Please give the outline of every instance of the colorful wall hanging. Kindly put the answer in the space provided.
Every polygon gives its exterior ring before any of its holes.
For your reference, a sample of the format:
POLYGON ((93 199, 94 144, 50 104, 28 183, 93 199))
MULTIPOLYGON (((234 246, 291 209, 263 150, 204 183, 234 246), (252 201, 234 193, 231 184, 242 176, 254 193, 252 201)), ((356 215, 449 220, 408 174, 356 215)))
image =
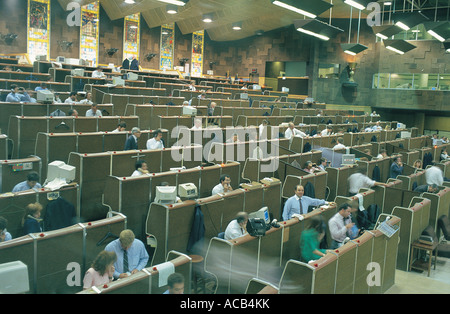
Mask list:
POLYGON ((193 33, 192 42, 192 48, 191 63, 192 61, 191 70, 191 76, 196 77, 201 77, 203 73, 203 60, 204 38, 204 30, 196 32, 193 33))
POLYGON ((28 0, 28 9, 27 32, 27 51, 30 62, 34 62, 37 56, 43 55, 50 59, 50 0, 28 0))
POLYGON ((124 20, 124 30, 123 53, 123 59, 124 59, 130 56, 135 56, 139 61, 140 39, 140 13, 126 16, 124 20))
POLYGON ((87 60, 90 64, 90 66, 98 66, 99 35, 99 2, 97 1, 90 4, 85 5, 81 7, 81 16, 80 39, 80 59, 87 60))
POLYGON ((174 23, 170 24, 163 24, 161 27, 161 32, 160 55, 160 70, 173 70, 174 65, 173 61, 174 57, 175 25, 174 23))

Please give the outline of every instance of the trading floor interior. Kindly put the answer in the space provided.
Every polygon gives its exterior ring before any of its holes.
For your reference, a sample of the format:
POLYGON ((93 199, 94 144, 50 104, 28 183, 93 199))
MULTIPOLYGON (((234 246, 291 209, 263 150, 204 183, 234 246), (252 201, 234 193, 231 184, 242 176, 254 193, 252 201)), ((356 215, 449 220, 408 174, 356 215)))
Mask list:
POLYGON ((29 294, 241 294, 450 294, 450 142, 450 68, 450 3, 446 0, 427 1, 311 0, 0 0, 0 293, 29 294))

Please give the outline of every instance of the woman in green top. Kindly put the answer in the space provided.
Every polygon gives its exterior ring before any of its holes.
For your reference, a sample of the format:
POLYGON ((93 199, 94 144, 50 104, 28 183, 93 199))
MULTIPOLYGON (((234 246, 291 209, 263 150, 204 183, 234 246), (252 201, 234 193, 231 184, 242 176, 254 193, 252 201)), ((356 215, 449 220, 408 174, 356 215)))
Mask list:
POLYGON ((301 233, 300 242, 301 257, 304 262, 308 262, 311 260, 316 260, 326 255, 327 250, 323 249, 320 249, 320 244, 325 234, 323 219, 321 215, 310 217, 309 224, 305 230, 301 233))

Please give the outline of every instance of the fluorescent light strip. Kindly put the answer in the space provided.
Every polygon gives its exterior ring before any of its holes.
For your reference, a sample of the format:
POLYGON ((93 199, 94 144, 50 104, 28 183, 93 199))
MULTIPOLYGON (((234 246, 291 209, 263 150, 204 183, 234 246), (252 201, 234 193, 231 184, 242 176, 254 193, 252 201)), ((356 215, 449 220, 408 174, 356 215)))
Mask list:
POLYGON ((380 33, 377 33, 376 36, 379 37, 384 40, 387 39, 388 39, 388 37, 380 33))
POLYGON ((403 29, 403 30, 407 30, 406 31, 410 29, 410 27, 405 24, 401 22, 396 22, 395 25, 403 29))
POLYGON ((354 55, 353 56, 357 54, 353 52, 348 50, 345 50, 344 52, 350 55, 354 55))
POLYGON ((203 19, 203 22, 207 23, 211 23, 212 21, 212 19, 210 18, 207 18, 203 19))
POLYGON ((404 53, 404 52, 395 48, 391 46, 387 46, 386 48, 399 54, 403 55, 404 53))
POLYGON ((434 37, 440 41, 443 42, 445 41, 445 38, 442 37, 432 30, 428 30, 427 32, 434 37))
POLYGON ((179 6, 183 6, 186 4, 182 1, 174 0, 158 0, 158 1, 170 4, 173 4, 179 6))
POLYGON ((345 3, 356 8, 360 10, 364 10, 365 8, 365 6, 361 5, 362 4, 356 2, 352 0, 345 0, 344 3, 345 3))
POLYGON ((297 8, 293 6, 287 4, 280 1, 274 1, 273 4, 295 12, 306 16, 311 18, 314 19, 318 16, 316 15, 311 13, 297 8))
POLYGON ((298 28, 297 30, 306 34, 311 35, 315 37, 320 38, 320 39, 328 41, 330 38, 326 36, 318 34, 308 30, 302 28, 298 28))
POLYGON ((384 2, 385 7, 386 6, 388 6, 392 5, 392 2, 384 2))

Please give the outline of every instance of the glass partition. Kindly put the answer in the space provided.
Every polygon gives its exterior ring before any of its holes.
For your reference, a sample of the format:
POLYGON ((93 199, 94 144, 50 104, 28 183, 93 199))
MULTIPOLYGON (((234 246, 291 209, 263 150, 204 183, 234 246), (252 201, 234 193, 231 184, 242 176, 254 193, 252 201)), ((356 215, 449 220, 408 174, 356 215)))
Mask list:
POLYGON ((372 88, 381 89, 407 89, 430 90, 439 90, 446 91, 450 90, 450 74, 438 74, 422 73, 418 74, 404 73, 375 73, 373 79, 372 88))

